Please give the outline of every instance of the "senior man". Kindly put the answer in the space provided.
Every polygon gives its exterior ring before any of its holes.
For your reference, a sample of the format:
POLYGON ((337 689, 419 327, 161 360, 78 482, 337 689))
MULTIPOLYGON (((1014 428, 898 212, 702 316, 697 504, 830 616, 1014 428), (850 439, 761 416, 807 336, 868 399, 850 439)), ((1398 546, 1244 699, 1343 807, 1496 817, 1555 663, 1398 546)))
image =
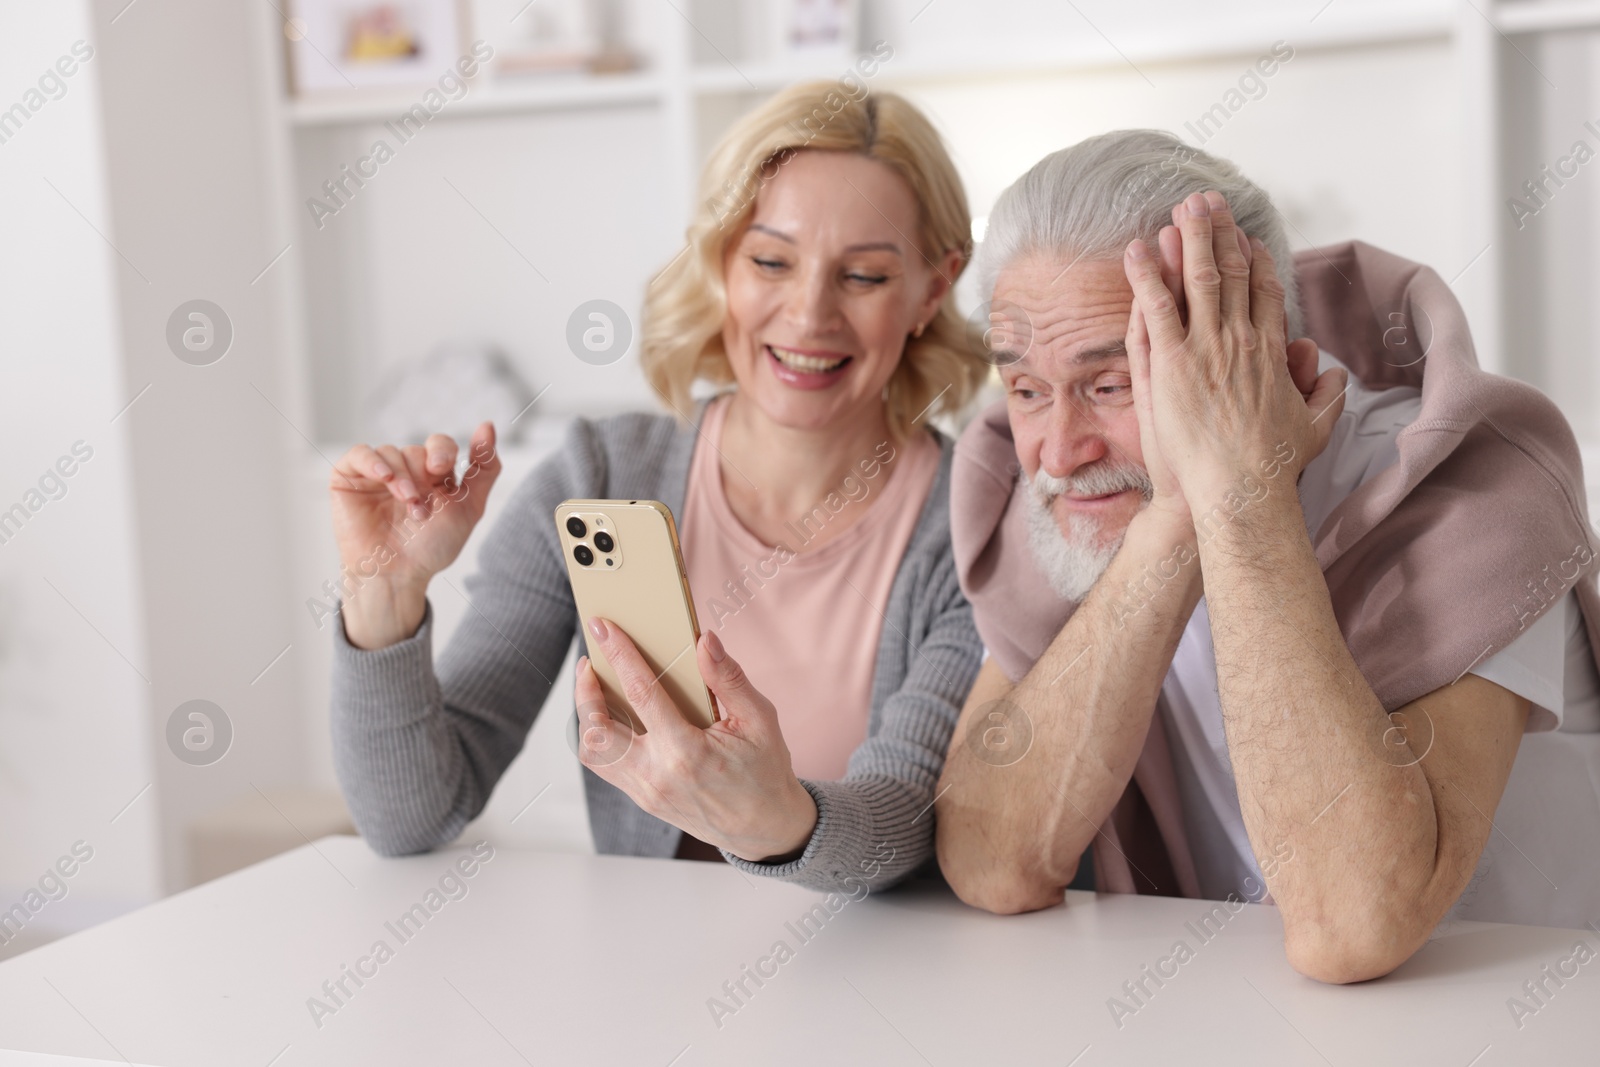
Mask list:
POLYGON ((1049 155, 1000 197, 978 256, 980 281, 992 285, 994 358, 1007 396, 962 434, 953 485, 953 549, 989 655, 962 715, 939 786, 937 844, 942 871, 964 901, 1003 914, 1056 905, 1088 857, 1097 889, 1277 903, 1289 959, 1302 974, 1336 983, 1388 974, 1420 947, 1474 879, 1525 730, 1600 730, 1594 646, 1600 604, 1577 445, 1553 404, 1530 387, 1478 371, 1460 307, 1433 272, 1359 243, 1302 255, 1297 273, 1271 200, 1231 165, 1157 131, 1120 131, 1049 155))

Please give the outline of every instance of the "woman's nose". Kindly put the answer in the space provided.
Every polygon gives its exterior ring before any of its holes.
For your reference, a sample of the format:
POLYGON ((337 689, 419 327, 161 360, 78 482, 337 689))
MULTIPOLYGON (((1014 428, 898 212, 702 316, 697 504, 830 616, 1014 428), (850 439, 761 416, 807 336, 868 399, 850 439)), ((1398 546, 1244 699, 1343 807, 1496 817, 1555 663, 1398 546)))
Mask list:
POLYGON ((829 332, 838 314, 838 307, 833 289, 824 273, 819 270, 808 270, 803 272, 796 278, 789 296, 787 310, 792 323, 804 336, 818 336, 829 332))

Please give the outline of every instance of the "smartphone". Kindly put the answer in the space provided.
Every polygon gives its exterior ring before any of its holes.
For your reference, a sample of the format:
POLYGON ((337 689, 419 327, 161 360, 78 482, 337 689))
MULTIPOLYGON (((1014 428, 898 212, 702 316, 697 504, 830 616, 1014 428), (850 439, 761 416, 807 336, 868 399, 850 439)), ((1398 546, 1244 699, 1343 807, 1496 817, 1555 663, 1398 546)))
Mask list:
MULTIPOLYGON (((668 506, 653 500, 566 500, 555 509, 555 519, 570 582, 582 624, 597 615, 619 626, 631 639, 670 698, 690 722, 706 728, 719 719, 715 703, 699 672, 696 651, 699 631, 673 517, 668 506)), ((624 697, 616 673, 599 650, 590 645, 589 654, 613 718, 623 718, 637 734, 646 732, 624 697)))

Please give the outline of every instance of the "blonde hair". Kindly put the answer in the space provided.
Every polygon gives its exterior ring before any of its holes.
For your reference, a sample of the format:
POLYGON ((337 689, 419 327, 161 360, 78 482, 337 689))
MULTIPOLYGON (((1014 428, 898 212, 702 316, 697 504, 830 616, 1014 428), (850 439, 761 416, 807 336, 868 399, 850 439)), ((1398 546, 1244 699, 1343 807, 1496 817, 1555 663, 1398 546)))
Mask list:
MULTIPOLYGON (((951 287, 971 257, 970 221, 963 186, 935 128, 910 102, 892 93, 869 94, 863 85, 821 81, 791 86, 739 121, 720 142, 701 175, 700 206, 687 229, 685 250, 653 278, 647 290, 641 323, 640 360, 647 379, 660 397, 684 418, 692 406, 691 387, 697 379, 724 385, 734 380, 721 337, 727 311, 722 259, 729 239, 743 232, 761 188, 797 152, 808 149, 852 152, 886 164, 909 185, 919 204, 918 251, 935 264, 951 249, 962 253, 951 287)), ((902 358, 885 389, 890 432, 903 439, 926 417, 963 408, 983 382, 989 368, 968 346, 968 328, 948 292, 920 337, 908 336, 902 358)))

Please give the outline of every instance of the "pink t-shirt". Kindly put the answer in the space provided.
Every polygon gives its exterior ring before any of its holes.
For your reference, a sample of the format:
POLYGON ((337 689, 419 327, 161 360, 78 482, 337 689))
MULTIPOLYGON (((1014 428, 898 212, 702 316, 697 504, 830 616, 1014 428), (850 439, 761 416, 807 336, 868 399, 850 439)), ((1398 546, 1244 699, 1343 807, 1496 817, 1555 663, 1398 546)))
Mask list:
POLYGON ((680 528, 682 548, 701 630, 715 631, 759 691, 774 703, 797 776, 819 780, 842 779, 850 754, 866 738, 875 663, 891 585, 938 468, 940 451, 932 435, 921 431, 899 447, 887 440, 859 459, 840 485, 787 527, 792 535, 776 546, 764 544, 736 519, 725 496, 718 451, 729 400, 725 395, 709 404, 691 465, 680 528), (848 529, 814 549, 805 548, 824 528, 865 508, 848 529), (887 475, 881 465, 889 459, 896 463, 887 475))

